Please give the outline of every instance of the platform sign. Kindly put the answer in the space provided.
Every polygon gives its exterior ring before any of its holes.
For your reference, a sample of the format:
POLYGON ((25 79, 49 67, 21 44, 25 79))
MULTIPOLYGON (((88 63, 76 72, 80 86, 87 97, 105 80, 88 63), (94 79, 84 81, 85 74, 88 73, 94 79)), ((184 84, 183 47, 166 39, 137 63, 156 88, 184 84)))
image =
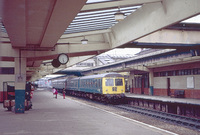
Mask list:
POLYGON ((187 77, 187 88, 194 88, 194 77, 187 77))
POLYGON ((20 74, 16 75, 15 76, 15 82, 19 83, 23 83, 24 82, 25 84, 26 79, 25 81, 26 77, 27 76, 20 74))

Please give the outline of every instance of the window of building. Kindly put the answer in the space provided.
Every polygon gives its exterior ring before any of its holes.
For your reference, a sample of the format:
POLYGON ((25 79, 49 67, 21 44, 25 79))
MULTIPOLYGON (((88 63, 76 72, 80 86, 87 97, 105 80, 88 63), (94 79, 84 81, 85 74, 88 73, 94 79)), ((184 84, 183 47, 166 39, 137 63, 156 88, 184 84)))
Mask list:
POLYGON ((14 67, 1 67, 0 70, 0 74, 14 74, 14 67))
POLYGON ((193 74, 195 75, 200 74, 200 68, 197 68, 193 69, 193 74))
POLYGON ((154 72, 154 77, 159 77, 170 76, 174 76, 189 75, 196 75, 200 74, 200 68, 196 68, 192 69, 186 69, 178 70, 166 71, 158 72, 154 72))
POLYGON ((160 76, 160 72, 154 72, 154 77, 159 77, 160 76))

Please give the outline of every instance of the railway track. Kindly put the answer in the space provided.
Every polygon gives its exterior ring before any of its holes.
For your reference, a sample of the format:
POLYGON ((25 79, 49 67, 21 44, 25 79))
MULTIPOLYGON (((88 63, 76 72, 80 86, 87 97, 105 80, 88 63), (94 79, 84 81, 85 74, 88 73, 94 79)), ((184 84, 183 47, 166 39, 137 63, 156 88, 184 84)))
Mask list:
POLYGON ((185 127, 200 131, 200 119, 192 118, 187 117, 173 114, 151 110, 143 108, 132 106, 125 104, 127 105, 114 105, 114 107, 125 110, 126 111, 137 113, 138 113, 149 116, 159 119, 175 124, 181 125, 185 127))

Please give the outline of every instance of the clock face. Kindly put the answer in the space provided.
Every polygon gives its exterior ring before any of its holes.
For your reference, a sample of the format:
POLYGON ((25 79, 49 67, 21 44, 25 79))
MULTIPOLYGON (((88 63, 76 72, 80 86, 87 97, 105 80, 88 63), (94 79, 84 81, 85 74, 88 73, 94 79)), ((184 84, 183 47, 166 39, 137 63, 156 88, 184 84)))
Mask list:
POLYGON ((66 64, 67 63, 69 59, 67 55, 63 53, 58 56, 58 61, 62 64, 66 64))

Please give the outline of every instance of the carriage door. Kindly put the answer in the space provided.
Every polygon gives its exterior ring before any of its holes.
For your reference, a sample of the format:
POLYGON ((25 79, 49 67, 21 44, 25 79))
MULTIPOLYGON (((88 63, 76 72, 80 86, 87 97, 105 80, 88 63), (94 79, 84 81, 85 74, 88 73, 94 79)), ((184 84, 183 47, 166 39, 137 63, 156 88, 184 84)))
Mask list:
POLYGON ((133 93, 134 93, 135 83, 133 78, 132 80, 132 87, 130 88, 130 92, 133 93))
POLYGON ((167 78, 167 96, 170 96, 170 78, 167 78))

